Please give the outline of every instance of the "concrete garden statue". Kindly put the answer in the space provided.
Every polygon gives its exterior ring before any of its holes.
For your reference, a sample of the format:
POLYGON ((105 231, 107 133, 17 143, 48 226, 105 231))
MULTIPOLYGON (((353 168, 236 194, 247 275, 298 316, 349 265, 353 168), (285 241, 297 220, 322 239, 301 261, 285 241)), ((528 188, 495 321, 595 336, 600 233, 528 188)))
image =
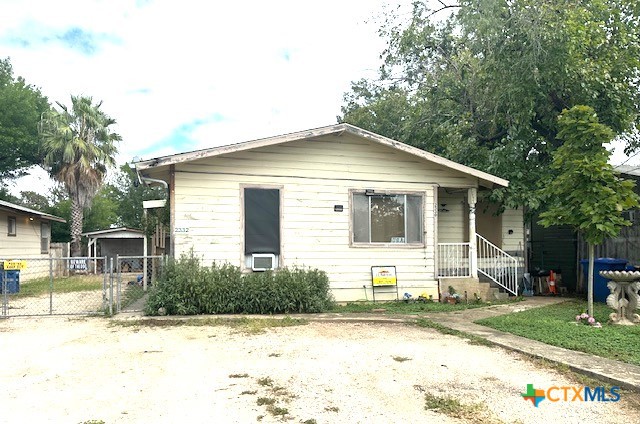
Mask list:
POLYGON ((640 323, 640 316, 636 312, 640 298, 637 291, 640 290, 640 272, 636 271, 600 271, 600 275, 606 279, 610 280, 607 285, 611 292, 606 300, 607 305, 617 311, 609 315, 612 324, 631 325, 640 323))

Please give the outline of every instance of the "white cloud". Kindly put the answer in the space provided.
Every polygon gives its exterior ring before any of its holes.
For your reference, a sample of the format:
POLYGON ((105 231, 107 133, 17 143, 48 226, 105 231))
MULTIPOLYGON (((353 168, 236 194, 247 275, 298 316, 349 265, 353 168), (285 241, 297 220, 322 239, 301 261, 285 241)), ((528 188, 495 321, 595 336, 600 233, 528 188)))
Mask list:
MULTIPOLYGON (((334 123, 350 81, 373 75, 379 65, 378 56, 384 44, 376 34, 377 25, 364 22, 382 11, 383 0, 337 1, 314 2, 286 1, 202 2, 197 0, 144 2, 141 8, 132 1, 90 1, 26 2, 11 0, 2 8, 8 24, 0 25, 0 38, 7 34, 28 36, 19 32, 28 24, 32 43, 26 47, 15 43, 5 46, 16 73, 41 88, 52 101, 69 102, 69 94, 85 94, 104 101, 103 109, 118 121, 117 131, 125 138, 120 148, 119 163, 137 156, 157 156, 153 146, 164 143, 180 125, 217 114, 224 117, 225 121, 208 123, 190 133, 194 140, 193 148, 200 148, 334 123), (63 34, 70 28, 77 28, 95 37, 95 54, 88 53, 47 37, 63 34)), ((174 150, 184 150, 178 143, 174 150)))

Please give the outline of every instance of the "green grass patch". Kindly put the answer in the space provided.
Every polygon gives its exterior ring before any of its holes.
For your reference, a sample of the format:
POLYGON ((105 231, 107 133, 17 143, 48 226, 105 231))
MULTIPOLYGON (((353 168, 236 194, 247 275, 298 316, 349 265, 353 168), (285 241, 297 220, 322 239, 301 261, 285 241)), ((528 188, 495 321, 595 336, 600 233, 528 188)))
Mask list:
POLYGON ((448 396, 440 396, 428 393, 425 396, 425 409, 430 410, 447 415, 448 416, 477 422, 478 418, 478 415, 486 409, 482 404, 463 404, 455 398, 448 396))
POLYGON ((375 310, 384 309, 387 314, 407 314, 411 315, 416 314, 438 312, 453 312, 461 310, 484 307, 498 304, 511 303, 521 300, 517 298, 512 300, 498 301, 491 303, 477 303, 470 299, 468 303, 462 302, 454 304, 435 302, 422 302, 414 301, 408 302, 400 301, 378 302, 377 303, 364 301, 360 302, 350 302, 344 305, 335 304, 328 312, 331 313, 370 313, 375 310))
POLYGON ((430 328, 435 330, 442 334, 451 335, 467 339, 469 344, 486 346, 491 347, 495 346, 494 343, 482 337, 461 331, 453 329, 447 327, 430 320, 422 318, 420 318, 416 321, 416 325, 420 327, 430 328))
MULTIPOLYGON (((53 293, 67 293, 85 291, 103 290, 103 275, 73 275, 75 276, 53 278, 53 293)), ((49 277, 45 277, 22 282, 20 282, 20 293, 12 294, 12 298, 22 298, 40 296, 50 293, 51 289, 51 282, 49 277)))
POLYGON ((548 344, 633 364, 640 365, 640 326, 607 325, 608 315, 614 311, 603 303, 594 303, 594 315, 597 321, 602 322, 603 328, 597 328, 582 324, 576 324, 575 316, 586 310, 587 305, 585 301, 577 300, 573 300, 562 303, 511 314, 478 320, 476 323, 548 344))
POLYGON ((267 318, 250 318, 246 317, 238 318, 225 318, 215 317, 179 319, 177 318, 168 318, 166 319, 154 318, 135 320, 115 320, 111 321, 111 325, 125 327, 163 327, 186 326, 204 327, 207 326, 225 326, 230 327, 247 334, 259 334, 264 332, 267 328, 282 327, 288 327, 302 325, 306 325, 309 321, 302 319, 287 317, 281 319, 267 318))

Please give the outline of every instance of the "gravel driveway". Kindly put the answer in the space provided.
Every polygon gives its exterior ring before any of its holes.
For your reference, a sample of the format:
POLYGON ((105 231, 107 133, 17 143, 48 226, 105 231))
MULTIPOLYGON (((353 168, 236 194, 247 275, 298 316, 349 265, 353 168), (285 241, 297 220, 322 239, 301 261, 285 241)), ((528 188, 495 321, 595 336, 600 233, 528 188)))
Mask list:
POLYGON ((322 423, 428 423, 432 422, 613 423, 640 422, 640 412, 624 394, 620 402, 543 402, 536 408, 520 396, 529 382, 538 388, 577 384, 566 377, 499 348, 472 345, 460 338, 440 334, 432 330, 401 324, 314 323, 293 327, 267 329, 263 334, 248 334, 230 327, 126 327, 110 325, 110 319, 48 317, 44 318, 14 318, 0 321, 0 343, 3 359, 0 371, 0 422, 13 423, 35 422, 78 423, 94 420, 110 423, 250 423, 261 422, 322 423), (454 398, 462 402, 463 420, 425 409, 425 395, 454 398))

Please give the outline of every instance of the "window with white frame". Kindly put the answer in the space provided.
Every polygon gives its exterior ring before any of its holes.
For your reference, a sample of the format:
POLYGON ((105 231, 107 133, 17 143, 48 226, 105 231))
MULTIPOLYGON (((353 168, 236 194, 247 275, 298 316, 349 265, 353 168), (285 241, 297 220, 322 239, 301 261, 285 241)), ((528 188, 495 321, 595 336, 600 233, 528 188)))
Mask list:
POLYGON ((42 222, 41 225, 41 253, 45 254, 49 253, 50 237, 50 227, 48 222, 42 222))
POLYGON ((16 217, 10 215, 7 219, 7 224, 8 229, 7 234, 9 236, 16 236, 17 232, 16 217))
POLYGON ((352 202, 352 243, 383 244, 423 244, 423 196, 412 194, 379 194, 353 193, 352 202))

